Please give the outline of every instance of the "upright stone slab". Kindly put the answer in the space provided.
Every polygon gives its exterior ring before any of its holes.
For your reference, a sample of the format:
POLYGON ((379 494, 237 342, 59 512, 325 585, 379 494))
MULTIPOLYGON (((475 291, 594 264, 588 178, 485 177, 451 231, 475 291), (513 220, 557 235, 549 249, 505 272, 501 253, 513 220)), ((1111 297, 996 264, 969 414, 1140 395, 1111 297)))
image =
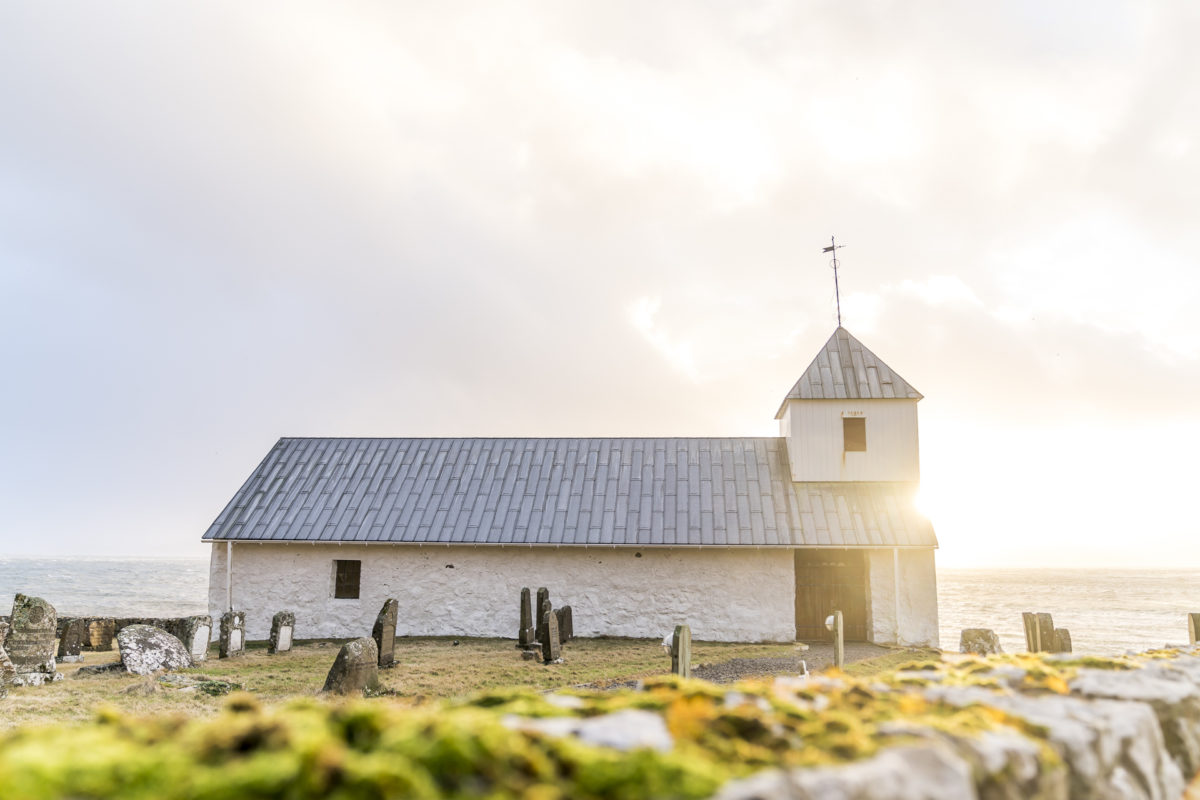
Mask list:
POLYGON ((538 607, 537 618, 536 637, 539 647, 545 636, 548 617, 553 615, 553 611, 549 600, 544 600, 538 607))
POLYGON ((529 649, 536 646, 536 630, 533 620, 531 606, 531 594, 529 588, 525 587, 520 592, 520 618, 518 636, 518 648, 529 649))
POLYGON ((1055 652, 1055 642, 1054 627, 1051 613, 1040 612, 1036 614, 1036 622, 1041 650, 1045 652, 1055 652))
POLYGON ((981 655, 998 654, 1003 652, 997 634, 989 629, 975 628, 963 629, 960 635, 960 653, 971 653, 981 655))
POLYGON ((206 661, 211 638, 213 623, 210 615, 196 615, 173 620, 166 630, 181 641, 184 645, 194 663, 206 661))
POLYGON ((686 678, 691 678, 691 638, 690 627, 685 624, 676 626, 672 639, 671 653, 672 661, 671 673, 686 678))
POLYGON ((573 624, 573 613, 571 605, 564 605, 561 610, 560 635, 564 643, 574 639, 573 624))
POLYGON ((549 593, 547 587, 540 587, 537 591, 536 595, 535 612, 536 614, 535 627, 536 634, 540 642, 542 626, 545 620, 545 612, 544 610, 549 602, 549 593))
POLYGON ((379 685, 378 676, 378 652, 374 639, 365 637, 347 642, 339 652, 327 676, 323 691, 346 695, 377 689, 379 685))
POLYGON ((243 655, 245 647, 245 612, 239 611, 228 611, 221 616, 220 625, 219 658, 229 658, 243 655))
POLYGON ((87 632, 85 649, 96 651, 111 651, 113 641, 116 635, 115 620, 111 618, 92 618, 87 620, 87 632))
POLYGON ((68 619, 65 625, 59 624, 59 642, 57 654, 57 660, 62 663, 69 663, 82 661, 81 651, 86 632, 86 626, 83 620, 78 618, 68 619))
POLYGON ((389 668, 394 665, 394 643, 398 612, 398 603, 396 599, 388 598, 376 618, 372 631, 372 637, 375 643, 378 660, 378 667, 389 668))
POLYGON ((1196 647, 1199 639, 1200 641, 1200 613, 1187 613, 1188 620, 1189 642, 1192 647, 1196 647))
POLYGON ((14 599, 10 628, 4 646, 16 672, 13 682, 17 685, 39 685, 62 677, 56 673, 55 644, 57 629, 57 615, 54 607, 40 598, 17 594, 14 599))
POLYGON ((295 623, 295 616, 293 612, 287 611, 282 611, 274 614, 268 645, 268 654, 286 653, 291 650, 295 623))
POLYGON ((542 659, 545 664, 559 663, 561 659, 561 644, 558 627, 557 616, 550 608, 549 600, 545 604, 546 612, 543 623, 541 641, 542 659))
POLYGON ((0 620, 0 700, 8 695, 8 687, 13 683, 16 673, 15 667, 9 658, 5 649, 4 645, 9 629, 9 623, 4 620, 0 620))
POLYGON ((1054 640, 1055 646, 1053 652, 1070 654, 1072 651, 1072 640, 1068 629, 1062 628, 1056 628, 1054 631, 1054 640))

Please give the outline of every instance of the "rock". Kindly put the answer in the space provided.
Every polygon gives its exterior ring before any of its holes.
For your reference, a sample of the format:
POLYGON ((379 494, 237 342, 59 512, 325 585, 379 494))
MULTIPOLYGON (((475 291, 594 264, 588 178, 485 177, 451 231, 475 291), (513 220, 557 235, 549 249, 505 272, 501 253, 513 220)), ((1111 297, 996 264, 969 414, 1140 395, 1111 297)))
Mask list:
POLYGON ((629 709, 590 718, 566 717, 550 717, 535 719, 512 716, 503 718, 502 723, 513 729, 558 737, 573 736, 588 744, 628 751, 640 748, 649 748, 664 752, 670 751, 673 746, 673 740, 661 715, 640 709, 629 709))
POLYGON ((389 597, 385 602, 376 618, 372 631, 372 637, 375 643, 378 656, 378 667, 389 668, 394 665, 394 643, 398 612, 398 601, 389 597))
POLYGON ((118 646, 120 651, 121 663, 126 671, 140 675, 150 675, 160 670, 170 670, 185 669, 192 666, 192 661, 187 649, 180 640, 160 628, 154 626, 134 624, 124 627, 117 635, 118 646))
POLYGON ((276 654, 289 652, 292 646, 295 618, 294 613, 289 611, 280 611, 273 616, 271 630, 268 642, 268 654, 276 654))
POLYGON ((323 691, 345 695, 378 690, 378 652, 374 639, 365 637, 350 641, 342 646, 326 678, 323 691))
POLYGON ((55 646, 57 627, 57 615, 53 606, 40 598, 17 594, 14 599, 9 630, 3 645, 16 672, 11 682, 15 685, 38 685, 62 678, 56 673, 55 646))
POLYGON ((995 632, 989 629, 977 628, 962 629, 960 637, 960 653, 971 653, 980 655, 1001 654, 1003 650, 995 632))
POLYGON ((105 674, 112 672, 124 672, 124 665, 118 660, 114 662, 94 665, 90 665, 82 666, 75 671, 73 678, 83 678, 90 675, 105 674))
POLYGON ((15 668, 12 662, 3 646, 9 629, 9 623, 6 621, 0 621, 0 700, 8 695, 8 687, 12 684, 16 674, 15 668))
POLYGON ((550 607, 549 601, 545 601, 540 643, 543 662, 547 664, 559 662, 561 651, 561 645, 558 628, 557 616, 550 607))
POLYGON ((245 612, 239 611, 228 611, 221 616, 220 625, 219 658, 224 659, 243 655, 245 647, 245 612))
POLYGON ((60 620, 59 629, 60 629, 57 656, 58 661, 65 663, 77 662, 82 660, 81 650, 87 631, 83 619, 74 618, 67 621, 64 626, 60 620))

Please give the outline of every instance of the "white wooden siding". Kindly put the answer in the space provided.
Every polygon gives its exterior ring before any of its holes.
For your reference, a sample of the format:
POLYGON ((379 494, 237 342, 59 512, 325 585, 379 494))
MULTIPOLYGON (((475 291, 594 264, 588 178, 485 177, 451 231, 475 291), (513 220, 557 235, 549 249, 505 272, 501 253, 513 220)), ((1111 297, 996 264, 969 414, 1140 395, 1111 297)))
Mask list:
POLYGON ((788 439, 788 452, 793 482, 826 481, 919 481, 919 457, 917 411, 917 400, 793 400, 789 399, 781 417, 781 434, 788 439), (860 416, 866 419, 867 448, 865 452, 843 452, 843 416, 860 416))

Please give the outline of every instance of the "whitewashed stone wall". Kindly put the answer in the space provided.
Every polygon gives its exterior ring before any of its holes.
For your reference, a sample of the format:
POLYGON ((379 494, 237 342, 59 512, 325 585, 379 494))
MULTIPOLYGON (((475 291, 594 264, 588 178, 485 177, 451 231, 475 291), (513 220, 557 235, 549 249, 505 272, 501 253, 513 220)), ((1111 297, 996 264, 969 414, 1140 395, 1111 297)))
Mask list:
POLYGON ((893 549, 869 550, 868 557, 869 586, 868 627, 873 642, 882 644, 939 647, 939 637, 936 574, 933 550, 899 550, 900 595, 899 600, 899 625, 896 618, 895 571, 893 549))
MULTIPOLYGON (((794 567, 790 549, 654 549, 365 545, 245 544, 233 546, 233 605, 246 613, 247 638, 266 639, 273 614, 284 609, 296 612, 296 638, 367 636, 384 599, 395 596, 400 605, 397 635, 517 636, 520 588, 547 586, 554 605, 571 604, 576 635, 582 636, 662 637, 678 623, 688 622, 696 639, 723 641, 792 641, 794 637, 794 567), (334 559, 361 559, 361 599, 333 599, 334 559)), ((215 618, 226 609, 225 543, 214 543, 210 563, 209 607, 215 618)))

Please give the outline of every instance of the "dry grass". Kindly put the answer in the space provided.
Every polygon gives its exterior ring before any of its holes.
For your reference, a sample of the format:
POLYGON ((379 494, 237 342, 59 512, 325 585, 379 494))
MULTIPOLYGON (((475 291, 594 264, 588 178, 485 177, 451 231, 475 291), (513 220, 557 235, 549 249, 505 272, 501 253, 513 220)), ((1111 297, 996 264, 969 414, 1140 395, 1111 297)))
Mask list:
POLYGON ((905 664, 929 659, 938 660, 941 656, 941 651, 925 648, 910 648, 892 652, 881 656, 847 664, 844 669, 847 674, 859 678, 863 678, 894 670, 905 664))
MULTIPOLYGON (((396 667, 380 672, 384 689, 415 701, 465 695, 490 688, 519 687, 546 690, 589 684, 604 686, 668 672, 670 663, 658 640, 605 638, 574 640, 563 649, 564 664, 549 665, 523 660, 512 640, 433 637, 396 639, 396 667)), ((197 692, 162 689, 154 679, 119 673, 74 677, 80 664, 60 665, 66 679, 43 687, 13 687, 0 716, 0 728, 31 724, 72 722, 90 719, 99 706, 113 706, 133 714, 173 713, 191 716, 209 716, 221 708, 224 699, 197 692)), ((252 645, 244 657, 218 661, 214 647, 206 664, 184 673, 238 683, 268 704, 319 692, 340 642, 303 642, 286 655, 268 656, 264 645, 252 645)), ((718 663, 732 659, 787 656, 796 652, 792 644, 746 644, 693 642, 693 664, 718 663)), ((85 653, 85 665, 116 661, 116 653, 85 653)))

